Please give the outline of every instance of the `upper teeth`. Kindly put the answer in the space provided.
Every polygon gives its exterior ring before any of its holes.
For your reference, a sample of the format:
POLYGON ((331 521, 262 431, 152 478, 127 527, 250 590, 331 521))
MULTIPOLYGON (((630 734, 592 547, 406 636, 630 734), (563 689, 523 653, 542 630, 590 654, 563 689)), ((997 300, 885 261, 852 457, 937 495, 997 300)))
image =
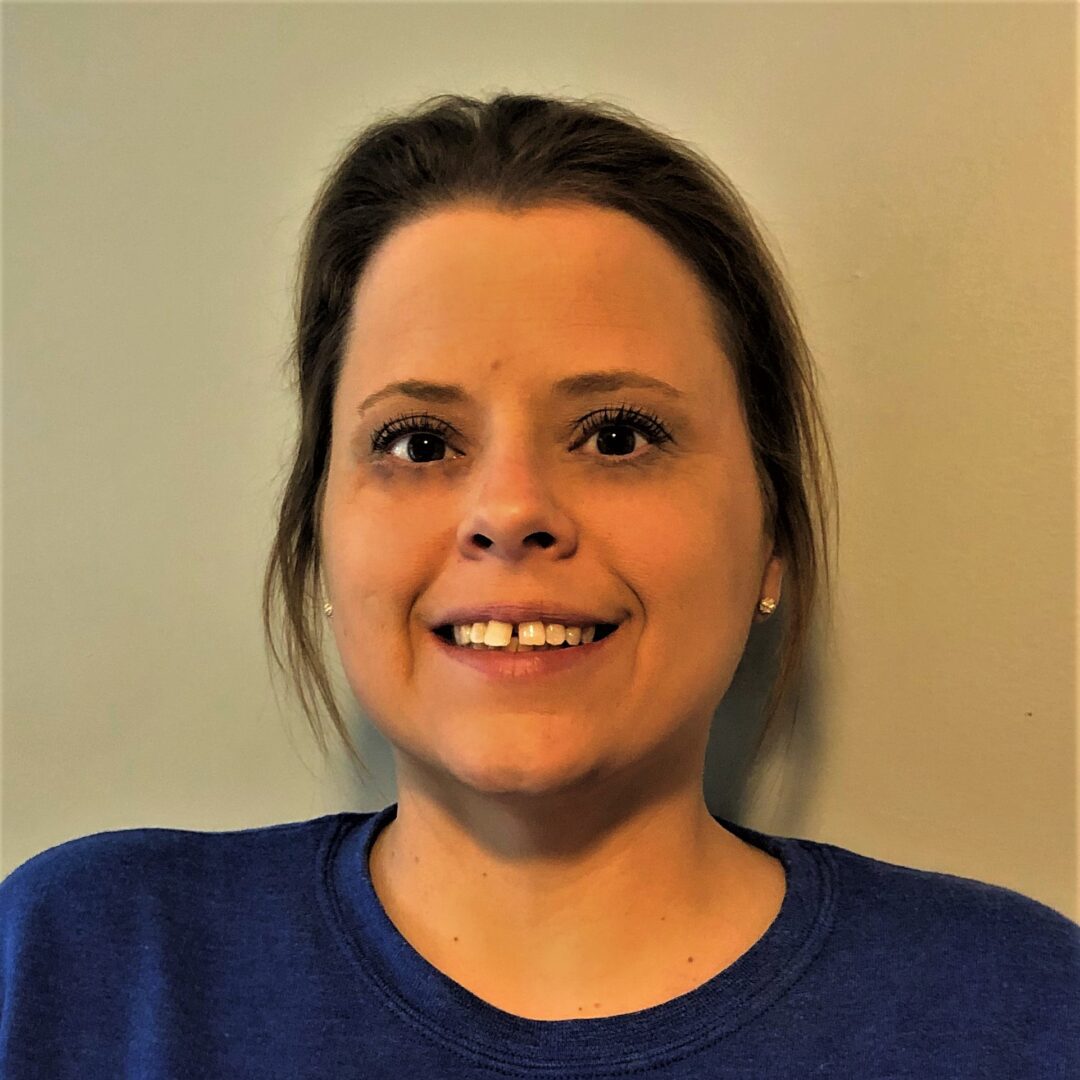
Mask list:
MULTIPOLYGON (((595 624, 582 627, 536 621, 518 623, 516 639, 520 647, 531 647, 535 646, 589 643, 593 640, 596 630, 595 624)), ((494 620, 465 624, 453 624, 454 641, 459 645, 482 644, 488 646, 508 646, 514 636, 515 624, 494 620)))

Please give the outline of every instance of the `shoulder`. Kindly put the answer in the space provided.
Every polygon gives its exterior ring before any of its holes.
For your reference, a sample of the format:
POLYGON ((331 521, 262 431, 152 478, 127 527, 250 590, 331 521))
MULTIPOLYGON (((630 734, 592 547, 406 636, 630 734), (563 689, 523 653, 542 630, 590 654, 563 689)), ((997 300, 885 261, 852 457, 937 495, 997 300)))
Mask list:
POLYGON ((839 869, 843 888, 860 900, 872 899, 880 910, 888 911, 915 926, 946 928, 961 934, 966 930, 1011 930, 1022 936, 1027 933, 1075 940, 1080 926, 1055 908, 1009 887, 947 872, 909 866, 859 853, 831 844, 817 844, 830 853, 839 869))
POLYGON ((903 865, 828 844, 819 844, 836 866, 839 885, 837 924, 839 932, 881 963, 883 972, 895 971, 897 979, 913 975, 953 992, 977 997, 996 988, 1007 1000, 1032 995, 1032 1003, 1057 1001, 1076 1021, 1080 1010, 1080 924, 1044 903, 1011 888, 955 874, 903 865))
POLYGON ((47 914, 51 906, 62 905, 67 912, 106 900, 110 893, 129 885, 146 885, 149 876, 173 863, 182 848, 190 847, 190 838, 198 835, 180 830, 149 828, 133 828, 91 834, 68 840, 41 851, 17 866, 0 884, 0 917, 7 929, 22 916, 47 914))
POLYGON ((251 877, 264 878, 291 866, 296 869, 297 857, 307 850, 313 857, 320 841, 343 815, 329 815, 309 821, 217 832, 148 827, 99 832, 71 839, 46 849, 18 865, 0 884, 0 925, 6 942, 33 923, 37 934, 51 924, 70 926, 82 917, 95 920, 133 918, 145 915, 150 904, 212 903, 224 894, 250 887, 251 877))

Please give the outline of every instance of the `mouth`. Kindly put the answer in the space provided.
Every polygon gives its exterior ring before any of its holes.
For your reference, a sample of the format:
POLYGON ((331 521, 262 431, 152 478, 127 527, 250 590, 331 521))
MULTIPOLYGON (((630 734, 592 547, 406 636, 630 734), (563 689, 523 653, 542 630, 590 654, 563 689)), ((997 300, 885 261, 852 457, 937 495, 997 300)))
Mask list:
MULTIPOLYGON (((470 646, 460 646, 455 643, 452 623, 432 629, 431 632, 448 644, 455 647, 465 649, 470 646)), ((596 627, 594 642, 598 643, 618 629, 620 624, 598 623, 596 627)), ((572 645, 564 641, 561 645, 549 645, 542 647, 551 650, 580 648, 580 645, 572 645)), ((517 642, 517 626, 515 625, 512 632, 511 642, 517 642)))
MULTIPOLYGON (((520 646, 515 636, 506 646, 491 647, 477 643, 460 645, 455 642, 453 627, 441 626, 428 631, 434 638, 434 656, 437 663, 448 662, 447 673, 454 679, 464 678, 461 688, 471 691, 482 688, 501 690, 510 693, 521 691, 537 692, 545 688, 557 689, 564 679, 586 680, 586 686, 592 678, 613 678, 607 672, 617 672, 618 666, 609 667, 607 662, 620 651, 607 642, 623 624, 595 623, 596 631, 589 642, 582 641, 572 645, 565 642, 556 645, 520 646)), ((628 658, 624 651, 622 659, 625 663, 628 658)))

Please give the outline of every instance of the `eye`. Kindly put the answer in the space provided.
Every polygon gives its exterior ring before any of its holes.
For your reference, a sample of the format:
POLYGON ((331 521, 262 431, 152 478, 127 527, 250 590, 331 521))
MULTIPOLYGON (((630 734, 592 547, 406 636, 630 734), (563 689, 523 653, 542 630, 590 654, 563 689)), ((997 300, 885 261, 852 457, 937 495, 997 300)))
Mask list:
MULTIPOLYGON (((436 417, 426 414, 408 414, 393 419, 374 432, 371 441, 371 452, 376 455, 390 456, 417 464, 425 464, 445 459, 440 451, 452 434, 452 428, 436 417), (407 448, 405 457, 393 452, 399 442, 407 448)), ((672 439, 667 429, 657 417, 645 411, 621 404, 617 409, 606 409, 590 414, 579 422, 582 426, 581 436, 572 448, 576 450, 596 434, 598 450, 615 453, 599 453, 600 457, 618 460, 632 454, 635 448, 633 435, 629 440, 619 431, 635 431, 644 436, 650 445, 659 445, 672 439)))
POLYGON ((670 440, 671 436, 657 417, 649 413, 621 404, 617 410, 605 409, 587 416, 583 422, 583 437, 575 446, 581 445, 593 436, 597 434, 597 449, 615 450, 615 454, 601 454, 602 457, 622 457, 618 450, 626 449, 629 440, 628 454, 634 451, 634 439, 616 433, 621 429, 638 432, 644 435, 650 445, 659 445, 670 440))
POLYGON ((419 463, 427 461, 426 455, 437 450, 439 442, 446 442, 452 433, 449 425, 435 417, 425 414, 410 414, 393 419, 372 434, 371 449, 373 454, 393 456, 402 460, 417 462, 418 458, 412 451, 412 447, 418 447, 419 463), (408 457, 403 460, 400 455, 392 453, 393 446, 400 441, 407 447, 408 457), (417 439, 414 444, 406 440, 406 436, 423 435, 424 439, 417 439))

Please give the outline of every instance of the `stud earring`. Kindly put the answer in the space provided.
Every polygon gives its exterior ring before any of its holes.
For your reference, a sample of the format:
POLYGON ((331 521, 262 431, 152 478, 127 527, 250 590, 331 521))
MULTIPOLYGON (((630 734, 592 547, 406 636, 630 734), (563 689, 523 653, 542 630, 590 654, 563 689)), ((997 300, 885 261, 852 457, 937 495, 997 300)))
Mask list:
POLYGON ((325 601, 324 606, 324 612, 327 618, 332 617, 333 611, 333 607, 331 603, 325 601))

